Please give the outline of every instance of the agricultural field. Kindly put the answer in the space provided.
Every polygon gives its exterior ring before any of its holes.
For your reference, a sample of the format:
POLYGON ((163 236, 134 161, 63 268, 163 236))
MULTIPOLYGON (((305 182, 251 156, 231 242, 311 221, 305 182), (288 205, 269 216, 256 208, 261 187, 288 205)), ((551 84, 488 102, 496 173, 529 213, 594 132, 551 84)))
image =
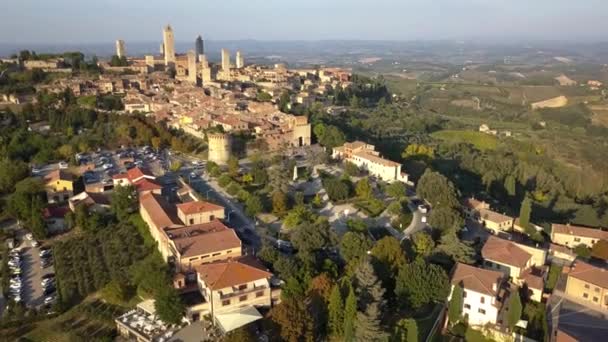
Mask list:
POLYGON ((498 144, 498 138, 492 135, 484 133, 473 131, 445 130, 443 130, 431 134, 432 137, 440 140, 458 143, 462 142, 471 144, 480 150, 493 150, 497 148, 498 144))

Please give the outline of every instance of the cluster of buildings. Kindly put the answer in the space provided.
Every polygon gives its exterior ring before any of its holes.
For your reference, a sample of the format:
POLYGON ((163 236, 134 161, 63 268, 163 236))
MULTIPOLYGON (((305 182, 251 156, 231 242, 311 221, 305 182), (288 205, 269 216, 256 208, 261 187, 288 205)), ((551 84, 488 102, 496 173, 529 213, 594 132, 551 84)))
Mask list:
POLYGON ((361 141, 355 141, 353 142, 348 142, 341 146, 333 148, 332 155, 333 158, 352 163, 362 170, 366 171, 371 175, 381 180, 388 182, 401 181, 399 182, 409 183, 408 175, 401 171, 401 164, 381 157, 378 151, 376 151, 374 146, 361 141))
MULTIPOLYGON (((193 190, 182 181, 177 193, 179 199, 176 203, 168 201, 153 184, 157 184, 155 177, 141 169, 135 168, 113 177, 115 182, 122 185, 130 184, 135 186, 139 194, 139 213, 146 223, 162 257, 174 269, 173 285, 180 293, 186 304, 185 321, 194 322, 209 316, 220 331, 227 332, 261 318, 258 308, 269 308, 280 301, 280 282, 252 256, 244 254, 241 241, 233 229, 224 225, 225 211, 224 207, 208 202, 199 200, 193 190)), ((139 326, 133 322, 132 317, 141 314, 141 307, 116 319, 118 330, 124 337, 137 339, 141 341, 153 341, 167 330, 145 331, 145 325, 139 326)), ((154 315, 153 308, 148 307, 147 316, 154 315)))
MULTIPOLYGON (((608 240, 608 231, 571 225, 553 224, 550 233, 551 243, 546 246, 524 242, 518 242, 492 235, 485 241, 481 251, 482 263, 478 266, 467 265, 458 263, 451 274, 452 289, 449 300, 456 285, 463 288, 463 315, 467 317, 468 323, 473 326, 484 327, 493 327, 495 331, 503 331, 510 295, 520 295, 520 290, 525 289, 530 300, 538 302, 546 300, 548 295, 544 293, 550 264, 564 265, 562 277, 566 284, 560 290, 565 298, 594 309, 602 311, 608 310, 608 270, 604 267, 593 265, 578 258, 572 249, 580 245, 591 248, 600 240, 608 240)), ((524 232, 517 219, 492 211, 487 203, 473 199, 466 199, 463 204, 468 218, 478 222, 495 234, 514 231, 524 232)), ((532 225, 538 230, 543 228, 532 225)))

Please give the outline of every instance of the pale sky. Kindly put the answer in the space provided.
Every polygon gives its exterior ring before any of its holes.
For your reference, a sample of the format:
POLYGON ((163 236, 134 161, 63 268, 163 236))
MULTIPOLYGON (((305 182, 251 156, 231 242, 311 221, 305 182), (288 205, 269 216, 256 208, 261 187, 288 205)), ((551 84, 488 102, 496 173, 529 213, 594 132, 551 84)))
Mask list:
POLYGON ((608 41, 608 0, 303 0, 164 0, 2 0, 0 5, 0 43, 108 43, 120 38, 128 42, 160 41, 162 27, 168 23, 173 26, 177 41, 191 41, 200 33, 205 39, 220 40, 254 39, 263 40, 324 40, 333 39, 388 40, 491 39, 591 41, 608 41))

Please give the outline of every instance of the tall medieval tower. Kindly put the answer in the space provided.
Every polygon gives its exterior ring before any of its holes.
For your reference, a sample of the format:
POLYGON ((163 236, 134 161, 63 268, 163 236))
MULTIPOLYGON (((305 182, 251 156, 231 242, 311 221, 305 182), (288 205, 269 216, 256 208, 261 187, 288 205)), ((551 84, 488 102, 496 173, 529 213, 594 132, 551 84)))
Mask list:
POLYGON ((176 59, 175 56, 175 47, 174 34, 172 29, 170 25, 167 25, 163 31, 163 41, 165 65, 169 67, 174 67, 176 59))

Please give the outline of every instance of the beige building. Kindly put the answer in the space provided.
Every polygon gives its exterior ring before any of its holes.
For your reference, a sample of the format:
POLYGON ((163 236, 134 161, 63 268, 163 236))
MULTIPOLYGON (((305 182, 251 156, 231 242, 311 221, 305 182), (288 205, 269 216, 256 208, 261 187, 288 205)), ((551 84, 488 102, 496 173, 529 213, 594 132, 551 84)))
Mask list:
POLYGON ((255 259, 249 258, 238 259, 200 265, 196 267, 198 288, 207 304, 207 312, 212 315, 214 321, 222 331, 227 332, 261 318, 257 308, 269 308, 280 301, 280 289, 274 288, 271 281, 273 275, 262 267, 255 259))
POLYGON ((352 163, 356 165, 361 169, 382 180, 388 182, 399 181, 408 183, 408 175, 401 171, 401 164, 382 158, 373 145, 368 144, 360 141, 356 141, 351 143, 346 143, 342 146, 333 149, 332 157, 335 159, 341 159, 352 163))
POLYGON ((177 215, 180 220, 187 225, 194 225, 211 222, 217 219, 224 219, 224 207, 212 203, 200 201, 193 201, 189 202, 177 204, 177 215))
POLYGON ((466 198, 462 201, 462 205, 466 215, 468 219, 478 220, 480 216, 480 210, 485 210, 490 209, 490 205, 484 201, 480 201, 474 198, 466 198))
POLYGON ((516 285, 521 286, 525 284, 528 288, 532 299, 541 302, 546 272, 545 265, 546 259, 546 251, 510 241, 501 239, 494 236, 490 236, 484 245, 481 252, 485 268, 496 270, 502 272, 513 281, 516 285))
POLYGON ((566 288, 565 293, 572 298, 576 299, 577 302, 582 303, 591 307, 598 308, 604 310, 608 310, 608 270, 590 265, 590 264, 577 260, 568 273, 566 288))
POLYGON ((236 53, 236 59, 235 61, 237 70, 238 69, 242 69, 245 65, 244 58, 240 50, 239 49, 236 53))
POLYGON ((479 213, 478 221, 495 234, 501 231, 508 231, 513 228, 514 218, 488 209, 483 208, 478 211, 479 213))
POLYGON ((551 240, 553 243, 572 248, 582 244, 591 249, 595 243, 600 240, 608 240, 608 232, 597 228, 590 228, 566 224, 568 225, 558 224, 552 224, 551 240))
POLYGON ((231 65, 230 58, 230 54, 229 50, 225 49, 221 49, 221 67, 223 72, 229 72, 230 70, 231 65))

